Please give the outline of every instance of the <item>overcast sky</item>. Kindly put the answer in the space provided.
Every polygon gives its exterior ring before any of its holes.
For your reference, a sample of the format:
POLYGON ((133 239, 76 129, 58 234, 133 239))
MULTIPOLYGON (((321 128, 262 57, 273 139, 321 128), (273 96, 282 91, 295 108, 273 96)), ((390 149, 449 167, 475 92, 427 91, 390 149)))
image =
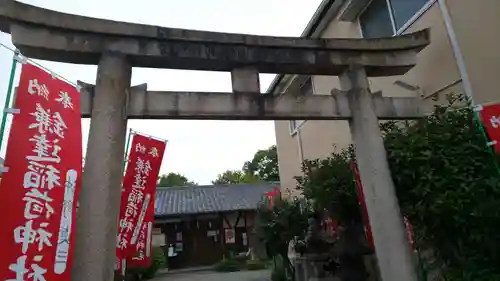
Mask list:
MULTIPOLYGON (((281 36, 299 36, 318 6, 321 0, 148 0, 137 1, 126 0, 24 0, 23 2, 63 12, 101 18, 170 27, 226 32, 281 36)), ((127 123, 129 128, 169 140, 160 173, 177 172, 200 184, 208 184, 220 173, 229 169, 240 169, 245 161, 250 160, 256 151, 275 144, 274 124, 270 121, 200 121, 166 120, 132 120, 127 123)), ((133 68, 132 85, 147 83, 149 90, 190 91, 231 91, 230 74, 225 72, 215 72, 164 70, 141 68, 133 68)), ((37 62, 73 82, 80 80, 90 83, 95 83, 96 67, 43 61, 37 62)), ((4 103, 11 63, 12 53, 0 46, 0 107, 4 103)), ((90 120, 82 119, 84 157, 86 150, 86 145, 90 120)), ((261 75, 261 90, 265 91, 273 78, 272 74, 261 75)), ((0 42, 12 47, 10 36, 0 32, 0 42)), ((0 156, 5 156, 5 141, 0 156)))

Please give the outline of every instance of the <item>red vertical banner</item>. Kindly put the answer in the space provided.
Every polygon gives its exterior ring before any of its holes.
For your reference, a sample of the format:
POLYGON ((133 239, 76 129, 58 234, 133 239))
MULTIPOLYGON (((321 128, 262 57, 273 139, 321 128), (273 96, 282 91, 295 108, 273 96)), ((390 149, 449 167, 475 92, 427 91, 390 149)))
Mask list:
POLYGON ((123 260, 127 260, 132 265, 149 265, 151 254, 151 244, 154 215, 154 200, 158 176, 166 145, 165 141, 158 140, 137 134, 133 136, 126 172, 123 180, 121 202, 116 250, 117 260, 117 269, 123 270, 123 260))
POLYGON ((338 226, 338 222, 335 220, 330 219, 332 218, 328 218, 323 222, 325 222, 327 229, 328 233, 332 234, 332 235, 336 233, 337 231, 338 226))
POLYGON ((351 162, 352 171, 353 171, 355 177, 356 191, 359 203, 361 207, 362 214, 365 227, 365 231, 367 238, 367 240, 372 249, 375 249, 369 218, 367 209, 361 180, 356 160, 353 158, 351 162))
POLYGON ((275 203, 276 197, 280 198, 281 200, 281 193, 277 186, 274 186, 273 191, 271 192, 266 192, 266 200, 268 205, 268 209, 272 209, 275 203))
POLYGON ((4 166, 8 169, 3 175, 0 187, 4 192, 0 200, 0 211, 3 215, 0 242, 0 248, 4 254, 0 255, 0 280, 19 281, 23 280, 44 281, 69 281, 73 256, 76 204, 81 182, 82 137, 81 128, 80 96, 75 87, 30 64, 23 65, 14 107, 20 111, 14 115, 10 132, 4 166))
POLYGON ((410 246, 412 250, 415 250, 415 245, 413 229, 411 224, 406 216, 403 217, 403 218, 405 226, 405 230, 406 230, 407 237, 409 241, 410 246))
POLYGON ((489 144, 493 146, 496 152, 499 153, 500 151, 500 104, 492 104, 494 105, 483 106, 481 110, 479 111, 482 123, 491 142, 489 144))

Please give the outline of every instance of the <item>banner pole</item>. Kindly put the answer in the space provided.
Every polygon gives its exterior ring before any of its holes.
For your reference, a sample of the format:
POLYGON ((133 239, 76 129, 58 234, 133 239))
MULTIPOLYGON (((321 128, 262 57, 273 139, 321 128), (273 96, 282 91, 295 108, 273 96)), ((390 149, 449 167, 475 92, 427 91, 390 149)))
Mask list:
POLYGON ((133 133, 132 129, 130 129, 129 132, 127 139, 126 145, 125 148, 123 164, 122 168, 122 172, 124 172, 127 161, 128 163, 128 158, 127 156, 130 144, 131 137, 133 133))
MULTIPOLYGON (((124 156, 122 167, 122 174, 126 173, 125 172, 126 165, 128 161, 128 152, 130 144, 130 141, 133 134, 133 131, 131 127, 129 130, 125 147, 124 156)), ((121 265, 121 273, 120 271, 121 276, 120 280, 125 281, 126 270, 127 262, 126 264, 126 259, 122 259, 118 261, 121 265)), ((123 179, 122 181, 122 187, 123 185, 123 179)))
POLYGON ((0 151, 3 145, 3 141, 6 123, 7 114, 6 110, 11 107, 11 100, 13 84, 17 65, 17 57, 20 51, 16 50, 13 56, 11 69, 6 98, 4 105, 4 109, 2 113, 2 116, 0 128, 0 151))
POLYGON ((157 140, 166 142, 167 144, 168 140, 161 138, 153 136, 154 135, 147 134, 134 130, 134 131, 136 134, 144 136, 150 138, 157 140))

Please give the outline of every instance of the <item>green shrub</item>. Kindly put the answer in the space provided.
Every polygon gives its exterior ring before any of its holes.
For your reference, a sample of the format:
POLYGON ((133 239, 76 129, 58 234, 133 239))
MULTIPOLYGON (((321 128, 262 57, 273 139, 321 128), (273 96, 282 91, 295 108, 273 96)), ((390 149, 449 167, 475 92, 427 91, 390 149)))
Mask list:
POLYGON ((279 255, 275 257, 275 260, 273 264, 273 268, 271 274, 271 280, 274 281, 288 281, 289 279, 287 276, 287 267, 285 266, 283 258, 279 255))
POLYGON ((165 255, 164 249, 161 247, 156 247, 154 248, 153 249, 153 261, 158 267, 158 269, 165 268, 169 267, 168 266, 168 260, 166 256, 165 255))
MULTIPOLYGON (((417 245, 423 245, 432 249, 442 263, 448 281, 500 281, 500 234, 496 228, 500 223, 500 175, 497 170, 498 160, 489 152, 480 128, 475 123, 475 113, 469 108, 456 109, 450 106, 436 107, 435 114, 414 122, 405 128, 399 128, 389 122, 385 129, 385 145, 401 209, 414 226, 417 245)), ((450 104, 465 104, 463 97, 449 96, 450 104)))
POLYGON ((159 247, 153 248, 153 253, 151 265, 147 267, 128 268, 126 274, 134 276, 132 279, 137 280, 148 280, 154 278, 158 270, 167 266, 167 260, 164 253, 163 249, 159 247))
POLYGON ((249 258, 248 256, 244 255, 236 255, 231 258, 231 260, 232 260, 242 265, 246 265, 245 264, 249 258))
POLYGON ((246 263, 246 269, 249 270, 261 270, 266 268, 266 263, 260 260, 256 259, 254 260, 247 260, 246 263))
MULTIPOLYGON (((494 226, 500 225, 500 175, 498 171, 498 158, 489 152, 480 127, 476 126, 474 112, 463 105, 467 103, 461 96, 450 96, 448 105, 436 107, 433 115, 403 125, 399 122, 386 122, 381 126, 389 164, 401 210, 413 225, 416 247, 422 251, 431 249, 436 262, 423 264, 423 272, 438 271, 449 281, 500 281, 500 234, 494 226), (463 109, 457 109, 455 105, 461 105, 463 109)), ((348 149, 341 152, 336 152, 324 159, 310 160, 304 161, 302 169, 305 175, 297 178, 298 188, 302 190, 306 198, 314 201, 316 207, 330 207, 331 202, 340 220, 360 221, 360 209, 358 205, 353 176, 350 164, 352 149, 348 149)))
POLYGON ((270 210, 265 202, 260 203, 257 213, 257 219, 256 228, 259 238, 265 245, 267 255, 275 259, 279 256, 283 261, 284 269, 291 275, 293 271, 293 267, 287 255, 289 242, 296 237, 305 237, 308 225, 307 221, 311 210, 310 206, 307 202, 298 200, 292 201, 276 198, 275 197, 273 206, 270 210))
POLYGON ((303 176, 296 177, 297 185, 297 189, 301 190, 306 198, 311 200, 315 210, 329 209, 341 223, 349 221, 352 222, 361 222, 362 218, 355 190, 355 183, 351 167, 351 161, 354 151, 352 145, 346 149, 333 153, 328 157, 323 159, 305 160, 302 164, 302 168, 303 176))
POLYGON ((241 267, 241 264, 238 262, 232 259, 224 259, 219 262, 214 266, 214 270, 218 272, 231 272, 240 271, 241 267))
POLYGON ((273 270, 271 274, 271 280, 274 281, 288 281, 286 275, 285 271, 273 270))

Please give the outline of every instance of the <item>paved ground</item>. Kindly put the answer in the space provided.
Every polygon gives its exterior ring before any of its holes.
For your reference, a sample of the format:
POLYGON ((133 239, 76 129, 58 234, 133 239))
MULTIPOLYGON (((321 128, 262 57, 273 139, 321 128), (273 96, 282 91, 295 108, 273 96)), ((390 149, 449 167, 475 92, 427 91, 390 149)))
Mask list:
POLYGON ((222 273, 210 271, 187 272, 183 273, 170 273, 159 276, 153 279, 153 281, 270 281, 270 270, 261 270, 259 271, 245 271, 226 273, 222 273))

